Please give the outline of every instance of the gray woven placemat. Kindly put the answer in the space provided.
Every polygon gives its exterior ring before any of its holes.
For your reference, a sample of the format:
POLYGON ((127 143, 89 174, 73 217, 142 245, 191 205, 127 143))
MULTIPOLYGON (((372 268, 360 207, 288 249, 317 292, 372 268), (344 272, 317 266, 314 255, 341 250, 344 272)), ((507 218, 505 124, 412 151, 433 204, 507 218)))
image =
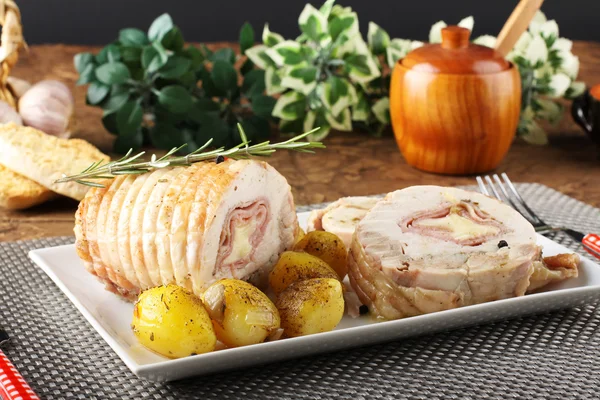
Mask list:
MULTIPOLYGON (((51 399, 211 399, 291 398, 310 399, 330 398, 342 399, 600 399, 600 311, 595 305, 468 328, 406 340, 300 359, 166 384, 157 384, 141 380, 134 376, 47 276, 28 259, 27 252, 31 249, 70 243, 72 238, 65 237, 0 244, 0 321, 13 337, 12 343, 5 352, 41 397, 51 399)), ((538 184, 522 184, 519 190, 546 222, 566 225, 585 232, 600 232, 600 210, 538 184)), ((583 254, 582 248, 560 235, 556 240, 583 254)))

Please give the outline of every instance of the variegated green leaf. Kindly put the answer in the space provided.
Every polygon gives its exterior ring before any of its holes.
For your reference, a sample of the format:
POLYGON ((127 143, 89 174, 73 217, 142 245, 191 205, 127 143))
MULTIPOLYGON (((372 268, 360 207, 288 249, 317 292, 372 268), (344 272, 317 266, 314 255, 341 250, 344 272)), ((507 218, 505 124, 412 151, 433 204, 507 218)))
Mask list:
POLYGON ((268 47, 272 47, 284 41, 284 39, 282 35, 270 31, 269 28, 268 24, 265 24, 262 35, 262 40, 264 45, 268 47))
POLYGON ((357 99, 356 91, 352 85, 345 79, 335 76, 330 76, 323 84, 323 89, 321 92, 321 99, 324 105, 334 117, 338 117, 341 112, 354 104, 357 99))
POLYGON ((268 48, 265 52, 278 66, 289 65, 296 65, 301 63, 305 61, 305 58, 302 47, 299 43, 289 40, 281 42, 271 48, 268 48))
POLYGON ((554 101, 547 99, 536 99, 537 102, 541 109, 537 111, 537 117, 548 121, 553 124, 559 122, 563 115, 563 107, 554 101))
POLYGON ((332 17, 347 14, 352 12, 352 8, 350 7, 345 7, 338 5, 334 5, 331 10, 330 15, 330 17, 332 17))
POLYGON ((325 117, 328 122, 332 128, 342 131, 351 131, 352 129, 351 113, 349 108, 346 108, 336 117, 329 113, 327 113, 325 117))
POLYGON ((325 118, 320 112, 314 111, 309 111, 306 116, 303 123, 303 131, 306 132, 314 128, 319 127, 320 129, 313 133, 306 138, 310 141, 320 141, 324 139, 329 133, 331 128, 329 124, 325 118))
POLYGON ((374 104, 371 109, 377 120, 384 124, 389 124, 390 120, 389 107, 389 97, 383 97, 374 104))
POLYGON ((324 4, 320 7, 319 12, 326 18, 328 18, 331 12, 335 2, 335 0, 328 0, 324 2, 324 4))
POLYGON ((381 73, 372 55, 368 49, 366 44, 363 39, 357 36, 358 39, 354 40, 354 52, 345 56, 344 60, 349 71, 349 76, 352 81, 360 83, 366 83, 380 76, 381 73))
POLYGON ((387 32, 379 26, 373 22, 369 22, 368 29, 368 41, 369 47, 373 53, 373 54, 378 55, 383 54, 388 46, 390 45, 390 38, 387 32))
POLYGON ((491 48, 494 48, 496 41, 496 37, 489 35, 482 35, 473 40, 473 43, 491 48))
POLYGON ((329 35, 327 34, 328 26, 327 18, 321 12, 311 5, 307 4, 301 13, 298 20, 299 26, 303 34, 313 41, 322 44, 326 44, 330 39, 329 35))
POLYGON ((386 61, 390 67, 393 67, 398 60, 404 58, 408 52, 412 50, 416 44, 422 45, 422 43, 414 41, 402 39, 392 39, 389 45, 386 49, 386 61))
POLYGON ((318 70, 313 66, 307 66, 302 64, 298 66, 292 67, 286 72, 281 81, 281 86, 298 91, 307 96, 316 87, 318 70))
POLYGON ((361 90, 358 94, 358 99, 356 103, 352 109, 352 120, 359 121, 367 121, 369 114, 370 110, 368 101, 366 97, 361 90))
POLYGON ((266 54, 267 46, 263 45, 257 45, 253 47, 246 50, 245 55, 257 66, 262 69, 265 69, 270 66, 275 66, 274 61, 266 54))
POLYGON ((272 114, 274 116, 282 119, 291 121, 303 118, 306 112, 306 99, 304 95, 295 91, 290 91, 280 96, 275 105, 272 114))
POLYGON ((275 67, 268 67, 265 71, 265 78, 266 94, 271 96, 279 93, 283 92, 286 88, 282 86, 282 70, 275 67))
POLYGON ((432 43, 441 43, 441 30, 447 26, 447 24, 443 21, 439 21, 432 25, 432 26, 429 33, 429 42, 432 43))
POLYGON ((338 45, 352 38, 359 33, 358 15, 354 12, 343 14, 334 17, 329 21, 328 30, 332 40, 338 45))

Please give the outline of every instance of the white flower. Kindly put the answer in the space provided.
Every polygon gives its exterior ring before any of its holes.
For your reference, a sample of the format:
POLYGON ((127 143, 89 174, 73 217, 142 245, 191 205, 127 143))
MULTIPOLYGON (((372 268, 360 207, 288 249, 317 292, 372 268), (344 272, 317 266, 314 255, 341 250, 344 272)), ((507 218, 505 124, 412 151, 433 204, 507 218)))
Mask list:
POLYGON ((570 88, 569 86, 570 93, 570 97, 573 98, 580 96, 585 91, 586 87, 586 86, 584 82, 572 82, 570 88))
POLYGON ((552 49, 556 49, 560 52, 571 52, 573 43, 572 42, 572 41, 565 38, 559 38, 552 44, 552 49))
POLYGON ((547 21, 547 19, 543 12, 539 11, 538 11, 531 22, 529 27, 529 31, 534 35, 538 34, 542 25, 547 21))
POLYGON ((517 41, 513 49, 517 52, 522 53, 526 51, 530 44, 533 38, 531 34, 528 32, 524 32, 517 41))
POLYGON ((545 63, 548 57, 548 50, 546 44, 544 40, 540 35, 536 35, 530 43, 525 53, 525 57, 533 66, 539 62, 545 63))
POLYGON ((441 43, 441 30, 448 25, 443 21, 438 21, 431 27, 429 35, 429 42, 432 43, 441 43))
POLYGON ((545 37, 548 38, 551 36, 558 37, 559 33, 559 30, 558 25, 555 20, 551 20, 544 23, 540 26, 540 30, 539 33, 545 37))
POLYGON ((559 73, 551 77, 550 87, 552 91, 551 97, 563 97, 566 91, 569 87, 571 83, 571 79, 563 73, 559 73))
POLYGON ((412 50, 416 49, 417 48, 421 47, 425 44, 423 42, 419 41, 412 41, 410 48, 412 50))
POLYGON ((496 41, 496 37, 489 35, 484 35, 476 38, 473 42, 473 43, 491 48, 494 48, 496 41))
POLYGON ((576 79, 578 75, 579 69, 579 65, 580 65, 578 57, 574 56, 572 53, 568 52, 569 53, 565 53, 559 54, 563 61, 560 68, 558 68, 572 79, 576 79))

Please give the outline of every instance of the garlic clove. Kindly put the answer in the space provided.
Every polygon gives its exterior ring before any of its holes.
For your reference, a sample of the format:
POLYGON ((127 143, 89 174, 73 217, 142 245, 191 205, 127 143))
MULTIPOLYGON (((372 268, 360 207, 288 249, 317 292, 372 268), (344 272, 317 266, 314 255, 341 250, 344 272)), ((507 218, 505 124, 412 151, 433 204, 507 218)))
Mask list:
POLYGON ((18 125, 24 125, 21 117, 16 110, 7 103, 7 102, 0 100, 0 124, 4 124, 6 123, 13 122, 18 125))
POLYGON ((74 105, 74 100, 71 92, 68 87, 59 81, 51 80, 46 80, 37 83, 30 88, 19 100, 19 112, 25 125, 33 127, 51 135, 65 138, 70 136, 69 127, 73 113, 74 105))

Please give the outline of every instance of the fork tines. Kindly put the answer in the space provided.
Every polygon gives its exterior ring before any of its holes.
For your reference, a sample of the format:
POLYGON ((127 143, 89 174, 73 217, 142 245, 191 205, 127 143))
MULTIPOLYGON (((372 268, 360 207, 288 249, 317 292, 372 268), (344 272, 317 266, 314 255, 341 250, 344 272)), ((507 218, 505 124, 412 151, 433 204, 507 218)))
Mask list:
POLYGON ((550 230, 552 228, 542 221, 526 203, 518 192, 516 188, 506 174, 501 173, 502 181, 496 173, 491 177, 487 175, 483 177, 477 176, 476 179, 481 193, 496 198, 501 201, 507 202, 516 210, 520 213, 535 227, 537 231, 544 230, 550 230), (489 185, 490 190, 487 189, 489 185))

